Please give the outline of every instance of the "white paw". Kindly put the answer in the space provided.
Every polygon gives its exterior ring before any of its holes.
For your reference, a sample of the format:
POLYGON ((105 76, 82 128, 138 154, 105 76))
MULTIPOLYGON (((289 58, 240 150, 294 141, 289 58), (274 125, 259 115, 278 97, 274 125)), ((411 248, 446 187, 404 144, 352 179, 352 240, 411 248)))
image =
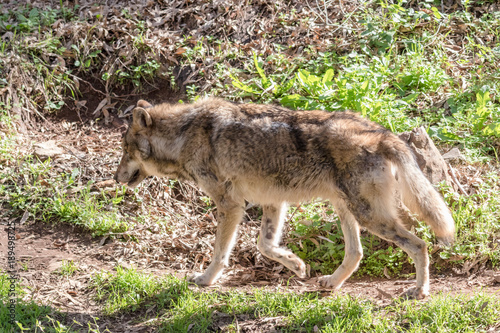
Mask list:
POLYGON ((319 283, 321 287, 323 287, 331 289, 336 290, 340 288, 340 286, 337 282, 332 279, 332 276, 328 275, 329 276, 323 276, 319 278, 319 283))
POLYGON ((307 277, 306 268, 306 264, 300 258, 296 257, 292 262, 292 270, 299 278, 303 278, 307 277))
POLYGON ((401 295, 400 297, 404 299, 412 299, 419 300, 423 299, 427 296, 429 295, 428 287, 426 291, 424 288, 412 287, 402 294, 401 295))
POLYGON ((199 286, 207 286, 213 283, 207 278, 205 274, 199 273, 195 273, 190 276, 189 276, 187 280, 190 282, 195 284, 199 286))

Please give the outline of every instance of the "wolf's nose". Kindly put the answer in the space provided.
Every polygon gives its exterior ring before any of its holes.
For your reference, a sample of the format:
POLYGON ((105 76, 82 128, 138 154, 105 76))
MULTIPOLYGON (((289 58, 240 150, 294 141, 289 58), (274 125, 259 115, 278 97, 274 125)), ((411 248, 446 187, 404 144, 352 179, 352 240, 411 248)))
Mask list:
POLYGON ((118 182, 119 184, 118 177, 118 176, 116 172, 113 178, 117 184, 118 182))

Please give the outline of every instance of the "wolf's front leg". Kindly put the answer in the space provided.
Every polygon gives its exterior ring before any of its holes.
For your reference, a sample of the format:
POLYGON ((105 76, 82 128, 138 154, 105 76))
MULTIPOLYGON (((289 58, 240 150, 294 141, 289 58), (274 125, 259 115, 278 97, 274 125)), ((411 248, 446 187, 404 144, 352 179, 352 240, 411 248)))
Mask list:
POLYGON ((320 285, 336 290, 340 289, 342 285, 353 273, 358 267, 363 255, 363 251, 360 236, 360 229, 358 223, 353 215, 348 209, 345 203, 339 199, 335 198, 332 202, 341 222, 341 228, 344 236, 345 246, 345 255, 342 263, 332 275, 324 276, 319 279, 320 285))
POLYGON ((271 259, 279 262, 294 272, 298 276, 302 278, 306 277, 306 265, 300 258, 289 250, 279 246, 282 234, 282 231, 287 210, 287 205, 284 203, 276 206, 270 205, 264 205, 261 229, 258 242, 258 248, 262 254, 271 259))
POLYGON ((230 254, 236 239, 238 225, 242 219, 244 211, 243 203, 239 203, 231 198, 222 197, 222 199, 214 199, 218 210, 218 221, 215 244, 213 257, 211 263, 203 274, 195 274, 189 278, 190 281, 202 286, 211 285, 220 277, 225 266, 227 266, 230 254))

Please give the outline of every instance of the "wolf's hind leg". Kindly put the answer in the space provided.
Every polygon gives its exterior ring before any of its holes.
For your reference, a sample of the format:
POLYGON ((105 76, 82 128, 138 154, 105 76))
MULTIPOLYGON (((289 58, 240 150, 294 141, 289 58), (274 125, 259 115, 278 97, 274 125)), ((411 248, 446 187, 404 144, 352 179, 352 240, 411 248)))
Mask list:
POLYGON ((244 211, 243 204, 232 200, 231 198, 225 198, 222 200, 216 200, 216 203, 218 211, 218 222, 213 257, 211 263, 203 274, 196 274, 189 278, 190 281, 200 285, 210 285, 218 279, 222 273, 224 267, 228 265, 229 257, 237 236, 237 228, 243 216, 244 211))
POLYGON ((283 202, 280 206, 266 205, 263 206, 263 213, 261 229, 258 242, 258 248, 262 254, 271 259, 279 262, 294 272, 298 276, 302 278, 306 277, 306 265, 300 258, 289 250, 278 246, 281 239, 282 231, 287 209, 287 205, 283 202))
POLYGON ((401 225, 397 221, 389 221, 389 223, 380 223, 368 227, 368 230, 374 234, 389 241, 393 242, 401 248, 412 258, 415 263, 416 271, 416 287, 409 289, 404 296, 413 299, 422 299, 429 295, 429 260, 426 243, 422 240, 407 230, 401 225))
POLYGON ((334 206, 341 222, 341 227, 344 235, 345 247, 345 255, 342 263, 332 275, 320 277, 320 284, 323 286, 338 290, 342 285, 352 274, 358 267, 363 255, 361 242, 360 239, 360 231, 358 223, 355 218, 350 212, 342 201, 336 200, 334 206))

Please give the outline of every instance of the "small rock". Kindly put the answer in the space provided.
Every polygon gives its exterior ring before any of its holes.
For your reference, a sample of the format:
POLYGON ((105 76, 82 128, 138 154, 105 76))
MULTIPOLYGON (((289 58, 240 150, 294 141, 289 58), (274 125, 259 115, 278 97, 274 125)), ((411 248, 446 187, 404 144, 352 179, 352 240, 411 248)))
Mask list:
POLYGON ((113 179, 107 179, 109 180, 102 181, 92 184, 93 187, 98 188, 115 187, 116 183, 117 182, 113 179))
POLYGON ((50 272, 52 272, 58 270, 62 267, 62 261, 60 260, 55 259, 50 261, 47 267, 50 272))
POLYGON ((56 142, 53 140, 34 144, 35 148, 34 154, 42 161, 44 161, 48 159, 49 158, 53 158, 59 155, 60 155, 64 154, 64 150, 56 145, 56 142))
POLYGON ((464 156, 461 153, 459 149, 455 147, 456 148, 453 148, 442 156, 444 160, 449 161, 453 161, 455 162, 459 160, 464 160, 464 156))
POLYGON ((418 164, 423 173, 430 181, 434 185, 444 180, 445 180, 447 184, 453 187, 454 185, 450 176, 448 173, 448 167, 445 161, 431 139, 428 135, 423 127, 418 127, 409 132, 400 133, 399 137, 409 145, 415 156, 418 164))

